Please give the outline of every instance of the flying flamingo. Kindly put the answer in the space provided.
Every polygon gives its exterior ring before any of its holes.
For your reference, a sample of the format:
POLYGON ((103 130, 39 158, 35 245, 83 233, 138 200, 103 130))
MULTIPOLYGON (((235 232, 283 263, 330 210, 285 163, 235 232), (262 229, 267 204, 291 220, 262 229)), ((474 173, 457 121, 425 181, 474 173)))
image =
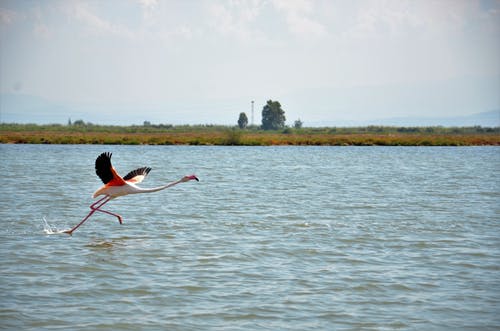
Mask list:
POLYGON ((63 232, 70 235, 88 219, 91 215, 97 211, 117 217, 120 224, 122 224, 122 217, 115 213, 101 209, 109 201, 118 197, 130 194, 145 193, 160 191, 178 184, 192 180, 200 181, 195 175, 184 176, 180 180, 161 186, 153 188, 141 188, 136 185, 141 182, 148 174, 152 169, 148 167, 139 168, 130 172, 124 177, 120 177, 111 163, 111 159, 112 153, 106 152, 98 156, 95 162, 96 175, 103 181, 104 185, 94 192, 93 198, 103 195, 105 196, 89 206, 91 210, 83 220, 75 226, 69 230, 63 232))

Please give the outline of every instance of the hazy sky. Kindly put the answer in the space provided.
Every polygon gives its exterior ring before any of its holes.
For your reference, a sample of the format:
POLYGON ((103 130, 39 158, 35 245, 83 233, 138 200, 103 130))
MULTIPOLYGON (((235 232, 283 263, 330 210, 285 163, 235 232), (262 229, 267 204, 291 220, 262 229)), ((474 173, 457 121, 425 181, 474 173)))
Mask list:
POLYGON ((70 112, 93 122, 140 123, 144 120, 165 123, 236 123, 239 112, 245 111, 250 119, 250 101, 255 100, 255 122, 260 124, 260 112, 267 99, 280 100, 289 124, 300 117, 305 123, 366 118, 462 115, 500 109, 500 1, 450 0, 326 1, 288 0, 190 0, 22 1, 0 1, 0 93, 31 95, 64 105, 70 112))

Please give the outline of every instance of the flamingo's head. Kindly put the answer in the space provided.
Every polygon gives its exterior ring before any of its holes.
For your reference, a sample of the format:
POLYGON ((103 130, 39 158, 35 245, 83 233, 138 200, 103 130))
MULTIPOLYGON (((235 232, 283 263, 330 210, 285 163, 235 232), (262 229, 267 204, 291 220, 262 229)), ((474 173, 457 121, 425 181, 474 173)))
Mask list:
POLYGON ((186 182, 192 180, 200 181, 199 180, 195 175, 186 175, 188 176, 184 176, 182 179, 182 182, 186 182))

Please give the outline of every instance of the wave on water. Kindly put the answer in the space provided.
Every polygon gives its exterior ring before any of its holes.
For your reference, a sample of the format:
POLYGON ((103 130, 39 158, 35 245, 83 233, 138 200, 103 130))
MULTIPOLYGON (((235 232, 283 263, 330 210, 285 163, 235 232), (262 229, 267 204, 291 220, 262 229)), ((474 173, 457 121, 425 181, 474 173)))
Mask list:
POLYGON ((70 229, 59 229, 56 227, 49 224, 45 218, 45 217, 42 218, 43 222, 44 232, 47 234, 67 234, 64 232, 70 229))

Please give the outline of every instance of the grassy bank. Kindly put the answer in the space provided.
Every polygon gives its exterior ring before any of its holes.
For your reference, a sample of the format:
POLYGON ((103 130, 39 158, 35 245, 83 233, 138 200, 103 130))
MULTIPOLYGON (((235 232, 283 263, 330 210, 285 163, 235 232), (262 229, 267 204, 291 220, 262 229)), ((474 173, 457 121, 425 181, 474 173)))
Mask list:
POLYGON ((389 127, 375 126, 351 128, 313 128, 293 129, 289 128, 278 131, 263 131, 256 127, 243 130, 225 126, 209 125, 187 126, 158 125, 140 126, 105 126, 89 124, 76 126, 58 125, 10 124, 0 124, 0 143, 61 144, 121 144, 132 145, 137 144, 160 145, 240 145, 257 146, 280 145, 354 145, 367 146, 374 145, 397 146, 460 146, 483 145, 500 145, 500 128, 465 127, 461 128, 426 127, 389 127))

